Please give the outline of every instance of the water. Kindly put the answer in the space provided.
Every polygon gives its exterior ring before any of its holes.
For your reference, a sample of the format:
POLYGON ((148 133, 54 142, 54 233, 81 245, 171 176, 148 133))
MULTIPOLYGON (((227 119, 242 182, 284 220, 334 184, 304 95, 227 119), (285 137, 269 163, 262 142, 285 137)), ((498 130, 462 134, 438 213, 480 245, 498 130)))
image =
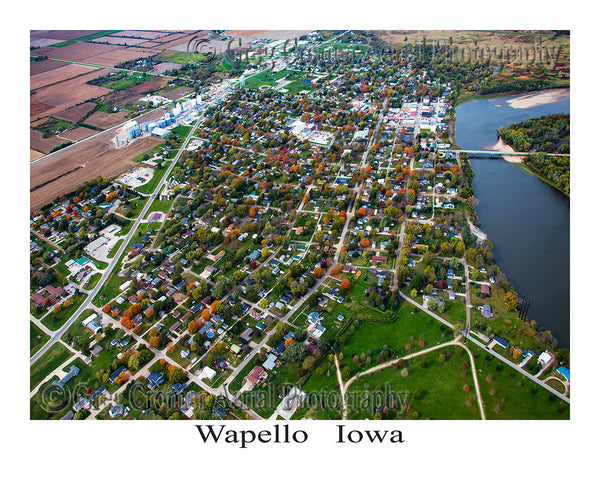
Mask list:
MULTIPOLYGON (((552 331, 562 348, 569 348, 570 338, 569 296, 570 292, 569 255, 570 202, 569 198, 536 177, 521 170, 505 160, 471 157, 471 164, 475 174, 473 185, 475 196, 479 201, 476 211, 483 229, 494 246, 493 251, 496 262, 520 295, 528 295, 531 300, 528 316, 541 326, 552 331)), ((511 108, 505 101, 517 96, 472 101, 457 107, 456 122, 456 142, 461 148, 476 150, 488 149, 497 142, 497 128, 530 118, 557 113, 570 113, 569 96, 556 102, 523 109, 511 108)))

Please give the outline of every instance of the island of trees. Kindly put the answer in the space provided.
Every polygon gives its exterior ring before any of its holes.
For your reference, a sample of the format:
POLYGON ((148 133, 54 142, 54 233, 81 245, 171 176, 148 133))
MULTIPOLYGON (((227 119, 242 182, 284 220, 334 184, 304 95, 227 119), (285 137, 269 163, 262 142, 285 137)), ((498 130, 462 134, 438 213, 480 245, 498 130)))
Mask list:
POLYGON ((533 151, 524 158, 525 165, 537 173, 568 196, 570 192, 570 162, 569 157, 561 157, 548 155, 547 153, 558 153, 565 154, 570 152, 570 114, 556 114, 529 119, 517 124, 513 123, 508 127, 501 127, 498 132, 500 138, 518 152, 533 151))

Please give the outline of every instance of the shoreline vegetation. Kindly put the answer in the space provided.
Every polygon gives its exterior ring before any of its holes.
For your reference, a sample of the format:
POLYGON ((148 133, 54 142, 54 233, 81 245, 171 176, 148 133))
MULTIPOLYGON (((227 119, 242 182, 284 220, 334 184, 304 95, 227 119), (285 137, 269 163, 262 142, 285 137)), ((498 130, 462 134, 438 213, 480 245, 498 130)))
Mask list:
MULTIPOLYGON (((500 127, 497 133, 499 141, 493 148, 499 151, 512 151, 528 152, 524 157, 516 157, 527 170, 569 197, 570 191, 570 160, 568 156, 552 155, 553 154, 568 154, 570 150, 570 114, 560 113, 531 118, 518 123, 512 123, 507 127, 500 127)), ((564 98, 566 92, 555 92, 544 97, 534 96, 530 98, 522 97, 523 104, 533 106, 539 104, 539 101, 548 101, 559 98, 564 98)), ((511 161, 504 156, 506 160, 511 161)))
MULTIPOLYGON (((522 94, 513 99, 506 101, 506 104, 513 108, 528 108, 555 102, 570 95, 570 87, 564 88, 554 88, 531 92, 508 92, 496 94, 474 95, 464 101, 465 97, 461 94, 455 103, 454 108, 461 104, 474 100, 478 100, 512 96, 522 94)), ((569 196, 569 194, 563 191, 556 185, 542 175, 534 168, 525 162, 525 157, 530 157, 530 155, 525 156, 503 155, 502 158, 527 173, 533 175, 569 196)), ((516 150, 508 144, 498 135, 498 141, 489 149, 500 152, 516 152, 516 150)), ((448 126, 455 135, 451 142, 455 148, 460 148, 456 142, 456 113, 450 118, 451 126, 448 126)), ((552 342, 556 351, 563 350, 558 344, 556 338, 552 335, 552 342)), ((472 212, 473 222, 477 227, 479 223, 478 217, 473 207, 472 212)), ((539 325, 539 331, 545 331, 551 333, 551 331, 539 325)), ((494 264, 498 267, 499 274, 504 276, 504 274, 494 260, 494 264)), ((507 277, 507 281, 515 292, 514 287, 507 277)), ((471 162, 467 154, 466 161, 471 162)))
MULTIPOLYGON (((564 85, 549 85, 538 90, 533 91, 513 90, 504 92, 480 94, 476 92, 469 91, 463 92, 457 98, 455 107, 476 100, 481 100, 502 97, 519 96, 516 100, 522 99, 520 104, 525 105, 526 97, 532 97, 539 96, 546 99, 544 102, 533 105, 514 107, 512 108, 528 108, 528 106, 535 106, 556 101, 565 96, 570 95, 570 83, 565 81, 564 85), (551 99, 547 92, 553 92, 566 91, 569 90, 569 93, 559 98, 551 99)), ((554 92, 552 95, 557 95, 554 92)))

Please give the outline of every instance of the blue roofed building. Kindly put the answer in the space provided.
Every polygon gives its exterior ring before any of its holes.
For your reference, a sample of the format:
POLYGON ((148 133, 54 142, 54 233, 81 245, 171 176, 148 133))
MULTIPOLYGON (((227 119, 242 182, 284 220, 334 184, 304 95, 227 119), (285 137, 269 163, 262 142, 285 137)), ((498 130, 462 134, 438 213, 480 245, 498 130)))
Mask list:
POLYGON ((126 370, 126 367, 122 365, 114 371, 109 377, 109 381, 112 383, 114 383, 116 379, 120 374, 126 370))
POLYGON ((148 377, 148 388, 153 389, 161 385, 164 381, 164 375, 160 372, 152 372, 148 377))

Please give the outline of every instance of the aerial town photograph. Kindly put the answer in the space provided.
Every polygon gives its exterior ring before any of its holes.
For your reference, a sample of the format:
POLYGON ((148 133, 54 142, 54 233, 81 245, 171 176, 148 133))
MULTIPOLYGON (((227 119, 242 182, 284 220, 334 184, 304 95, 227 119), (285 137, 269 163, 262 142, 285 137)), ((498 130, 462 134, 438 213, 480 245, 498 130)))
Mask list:
POLYGON ((30 420, 569 420, 570 413, 570 30, 175 30, 30 30, 29 298, 30 420))

